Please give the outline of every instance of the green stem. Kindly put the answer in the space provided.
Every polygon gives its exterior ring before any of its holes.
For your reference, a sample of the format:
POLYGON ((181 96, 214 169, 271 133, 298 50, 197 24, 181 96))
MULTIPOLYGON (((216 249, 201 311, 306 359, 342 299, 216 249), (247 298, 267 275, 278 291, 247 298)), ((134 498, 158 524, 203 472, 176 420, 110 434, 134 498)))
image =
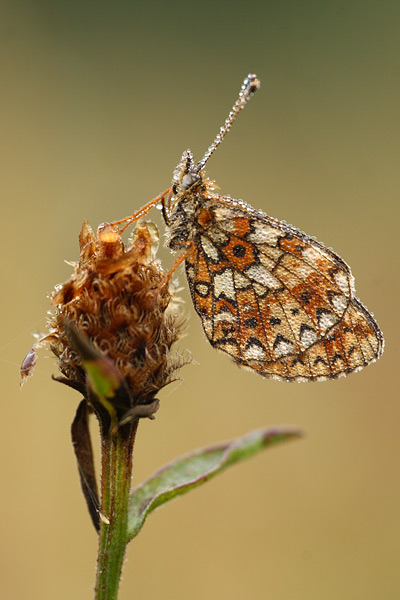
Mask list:
POLYGON ((108 433, 102 436, 102 470, 101 493, 101 522, 99 540, 95 594, 95 600, 116 600, 118 596, 118 591, 127 540, 127 512, 131 481, 133 457, 133 446, 137 429, 138 419, 132 423, 113 432, 111 427, 108 433))

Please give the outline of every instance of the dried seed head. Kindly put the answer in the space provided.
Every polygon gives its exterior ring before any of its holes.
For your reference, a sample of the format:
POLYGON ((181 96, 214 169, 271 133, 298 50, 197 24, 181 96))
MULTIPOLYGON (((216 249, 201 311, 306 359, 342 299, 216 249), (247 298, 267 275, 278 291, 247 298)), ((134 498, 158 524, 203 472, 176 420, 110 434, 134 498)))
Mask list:
POLYGON ((183 318, 178 316, 167 285, 162 285, 165 275, 160 263, 154 257, 158 242, 158 231, 153 223, 138 223, 129 244, 125 247, 118 229, 108 224, 100 225, 96 237, 85 220, 79 237, 80 251, 79 263, 74 264, 75 272, 65 283, 57 286, 51 297, 52 303, 56 308, 49 322, 50 334, 41 340, 40 344, 47 342, 58 359, 58 366, 63 376, 60 380, 77 389, 88 399, 85 371, 82 366, 82 359, 71 341, 67 324, 72 324, 92 346, 112 362, 120 374, 129 393, 129 404, 119 411, 119 416, 139 405, 152 403, 158 390, 175 379, 177 369, 189 361, 172 356, 171 347, 181 334, 183 318))

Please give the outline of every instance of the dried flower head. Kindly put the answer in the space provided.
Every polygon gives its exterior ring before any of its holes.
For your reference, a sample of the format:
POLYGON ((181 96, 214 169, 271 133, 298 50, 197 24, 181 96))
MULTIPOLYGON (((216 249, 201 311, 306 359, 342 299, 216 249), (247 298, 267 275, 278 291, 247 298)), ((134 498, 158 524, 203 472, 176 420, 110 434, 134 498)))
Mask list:
MULTIPOLYGON (((56 308, 49 321, 50 333, 35 345, 48 343, 56 356, 62 376, 56 379, 80 391, 88 401, 93 401, 88 390, 82 344, 90 347, 96 355, 106 358, 119 375, 125 391, 123 401, 119 397, 118 418, 122 417, 135 407, 152 404, 159 389, 175 379, 177 370, 186 360, 171 355, 171 346, 180 336, 183 320, 177 313, 160 262, 154 259, 158 244, 158 231, 153 223, 138 223, 129 244, 125 247, 118 229, 108 224, 100 225, 96 237, 85 220, 79 237, 80 259, 71 278, 56 288, 50 299, 56 308)), ((22 378, 30 375, 36 361, 31 350, 21 368, 22 378)))

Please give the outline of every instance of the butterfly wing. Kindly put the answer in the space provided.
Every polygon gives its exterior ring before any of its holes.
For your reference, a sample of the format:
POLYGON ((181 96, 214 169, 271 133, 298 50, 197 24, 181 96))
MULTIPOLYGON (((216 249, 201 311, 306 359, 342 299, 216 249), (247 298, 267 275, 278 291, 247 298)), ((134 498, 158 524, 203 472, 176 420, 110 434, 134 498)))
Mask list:
POLYGON ((229 354, 236 363, 248 367, 266 377, 288 380, 315 380, 337 377, 362 368, 379 357, 383 349, 383 337, 374 319, 354 296, 353 278, 349 268, 339 256, 305 234, 262 213, 239 201, 226 197, 215 196, 204 201, 194 221, 194 251, 186 258, 186 271, 194 306, 201 319, 206 335, 213 346, 229 354))

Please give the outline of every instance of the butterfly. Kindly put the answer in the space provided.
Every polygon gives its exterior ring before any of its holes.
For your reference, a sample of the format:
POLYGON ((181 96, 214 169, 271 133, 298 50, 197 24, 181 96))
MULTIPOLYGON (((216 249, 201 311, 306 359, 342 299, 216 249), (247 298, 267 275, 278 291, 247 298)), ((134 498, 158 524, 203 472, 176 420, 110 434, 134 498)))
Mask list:
POLYGON ((203 167, 226 135, 237 116, 261 84, 256 75, 250 74, 243 82, 238 98, 219 133, 200 162, 196 164, 190 150, 185 151, 174 172, 171 186, 131 216, 113 224, 125 224, 122 230, 145 214, 156 204, 161 202, 167 237, 166 245, 173 250, 183 250, 169 273, 184 262, 193 304, 201 320, 205 334, 212 346, 228 354, 234 362, 265 377, 288 381, 312 381, 333 379, 359 370, 380 357, 384 347, 384 338, 374 318, 355 296, 354 280, 349 267, 336 253, 302 232, 255 209, 243 201, 217 194, 213 181, 206 177, 203 167))

